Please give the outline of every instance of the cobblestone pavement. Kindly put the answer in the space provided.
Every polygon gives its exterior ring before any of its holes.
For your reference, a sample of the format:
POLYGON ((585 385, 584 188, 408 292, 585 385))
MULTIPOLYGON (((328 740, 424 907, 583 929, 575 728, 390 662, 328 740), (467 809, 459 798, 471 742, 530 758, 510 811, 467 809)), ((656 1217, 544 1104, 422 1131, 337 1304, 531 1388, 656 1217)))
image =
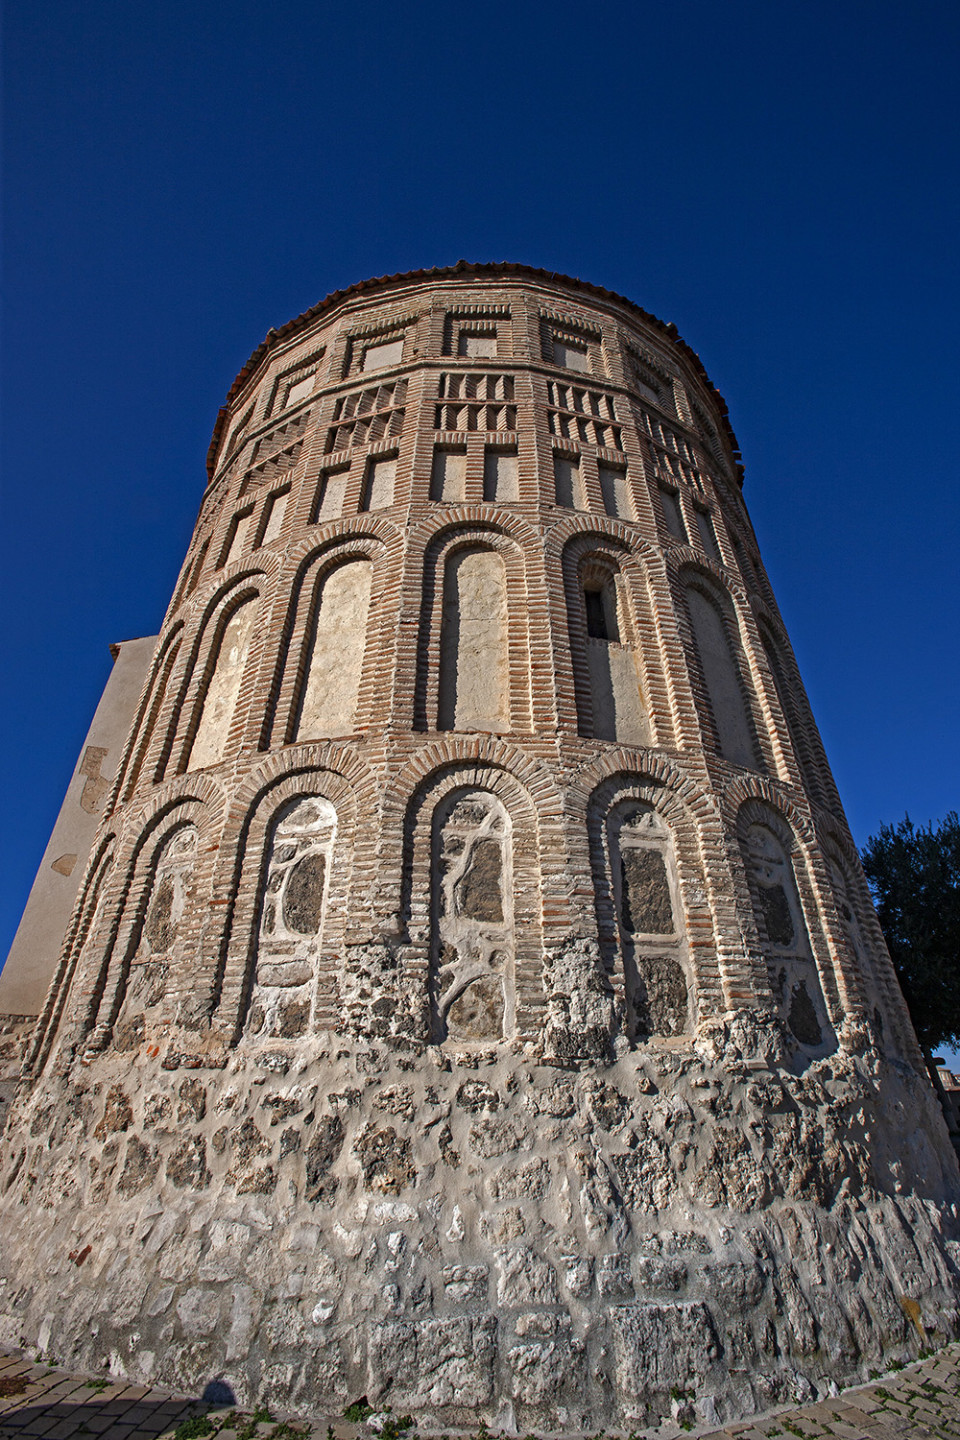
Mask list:
MULTIPOLYGON (((0 1355, 0 1440, 67 1440, 74 1436, 100 1440, 188 1440, 209 1435, 210 1440, 332 1440, 351 1440, 373 1432, 337 1417, 280 1419, 261 1411, 252 1414, 176 1395, 164 1389, 74 1375, 12 1355, 0 1355)), ((669 1422, 655 1430, 637 1432, 630 1440, 669 1440, 687 1434, 694 1440, 784 1440, 834 1437, 838 1440, 960 1440, 960 1344, 952 1344, 926 1360, 829 1400, 734 1423, 719 1430, 686 1429, 669 1422)))

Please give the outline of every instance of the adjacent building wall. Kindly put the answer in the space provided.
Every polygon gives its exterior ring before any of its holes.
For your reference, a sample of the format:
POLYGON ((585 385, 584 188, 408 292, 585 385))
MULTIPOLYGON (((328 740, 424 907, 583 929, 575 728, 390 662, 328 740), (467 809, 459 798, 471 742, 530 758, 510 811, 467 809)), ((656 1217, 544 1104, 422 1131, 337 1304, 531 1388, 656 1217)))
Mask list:
POLYGON ((115 661, 99 703, 35 879, 16 935, 0 976, 0 1017, 35 1017, 40 1011, 52 976, 103 805, 118 765, 157 642, 156 635, 110 645, 115 661))

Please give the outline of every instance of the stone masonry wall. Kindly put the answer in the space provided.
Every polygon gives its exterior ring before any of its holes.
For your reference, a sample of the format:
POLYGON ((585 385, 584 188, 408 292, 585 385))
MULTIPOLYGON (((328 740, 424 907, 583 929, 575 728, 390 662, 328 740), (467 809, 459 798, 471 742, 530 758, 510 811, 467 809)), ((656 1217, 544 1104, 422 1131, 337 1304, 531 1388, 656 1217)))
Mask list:
POLYGON ((30 1343, 68 1364, 195 1389, 223 1377, 243 1403, 343 1407, 358 1396, 418 1413, 424 1426, 499 1424, 580 1430, 654 1423, 687 1391, 703 1420, 723 1419, 794 1398, 804 1400, 955 1333, 958 1247, 953 1179, 923 1080, 905 1067, 881 1067, 875 1054, 840 1052, 799 1072, 787 1061, 779 1028, 746 1017, 705 1025, 691 1048, 662 1041, 600 1070, 545 1067, 521 1047, 487 1053, 408 1052, 329 1037, 232 1056, 221 1068, 105 1056, 36 1090, 11 1130, 2 1209, 4 1340, 30 1343))

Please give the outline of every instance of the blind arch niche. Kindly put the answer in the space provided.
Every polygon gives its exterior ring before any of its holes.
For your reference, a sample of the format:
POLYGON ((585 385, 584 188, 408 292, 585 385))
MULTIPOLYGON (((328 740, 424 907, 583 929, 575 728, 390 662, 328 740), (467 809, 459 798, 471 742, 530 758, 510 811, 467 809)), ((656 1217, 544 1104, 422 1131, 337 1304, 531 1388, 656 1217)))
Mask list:
POLYGON ((352 733, 356 725, 361 680, 366 647, 372 583, 372 562, 358 557, 339 564, 324 576, 318 589, 305 652, 304 671, 297 708, 293 739, 302 741, 352 733))
POLYGON ((472 546, 454 551, 447 556, 444 568, 438 700, 438 730, 479 730, 500 733, 510 731, 510 710, 506 573, 502 556, 491 548, 472 546))
POLYGON ((608 560, 590 557, 580 567, 578 579, 578 598, 581 606, 588 681, 587 694, 578 694, 579 732, 599 739, 643 746, 652 744, 651 724, 644 699, 636 649, 623 576, 616 564, 608 560))
POLYGON ((231 612, 217 642, 216 656, 206 686, 201 711, 185 769, 193 771, 218 764, 224 759, 230 731, 240 694, 259 607, 259 596, 250 596, 239 603, 231 612))
POLYGON ((740 643, 735 644, 736 625, 729 603, 707 582, 697 578, 684 581, 684 594, 699 668, 706 691, 705 698, 720 752, 731 763, 752 770, 761 770, 757 740, 745 693, 745 680, 738 653, 740 643))

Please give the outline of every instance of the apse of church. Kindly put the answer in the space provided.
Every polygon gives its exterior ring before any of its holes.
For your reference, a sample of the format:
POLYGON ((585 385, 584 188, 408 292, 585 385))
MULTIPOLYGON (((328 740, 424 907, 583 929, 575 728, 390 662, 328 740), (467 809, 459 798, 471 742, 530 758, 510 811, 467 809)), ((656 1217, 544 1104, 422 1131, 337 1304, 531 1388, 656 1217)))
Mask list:
POLYGON ((361 1393, 441 1427, 486 1424, 573 1430, 652 1423, 693 1388, 704 1419, 721 1419, 861 1374, 882 1355, 913 1353, 912 1296, 930 1329, 951 1330, 957 1241, 946 1206, 956 1171, 744 502, 742 465, 724 403, 676 329, 601 288, 516 265, 464 265, 358 284, 269 334, 236 379, 215 426, 199 518, 99 822, 7 1132, 0 1225, 17 1327, 69 1363, 195 1387, 222 1376, 245 1404, 338 1408, 361 1393))

